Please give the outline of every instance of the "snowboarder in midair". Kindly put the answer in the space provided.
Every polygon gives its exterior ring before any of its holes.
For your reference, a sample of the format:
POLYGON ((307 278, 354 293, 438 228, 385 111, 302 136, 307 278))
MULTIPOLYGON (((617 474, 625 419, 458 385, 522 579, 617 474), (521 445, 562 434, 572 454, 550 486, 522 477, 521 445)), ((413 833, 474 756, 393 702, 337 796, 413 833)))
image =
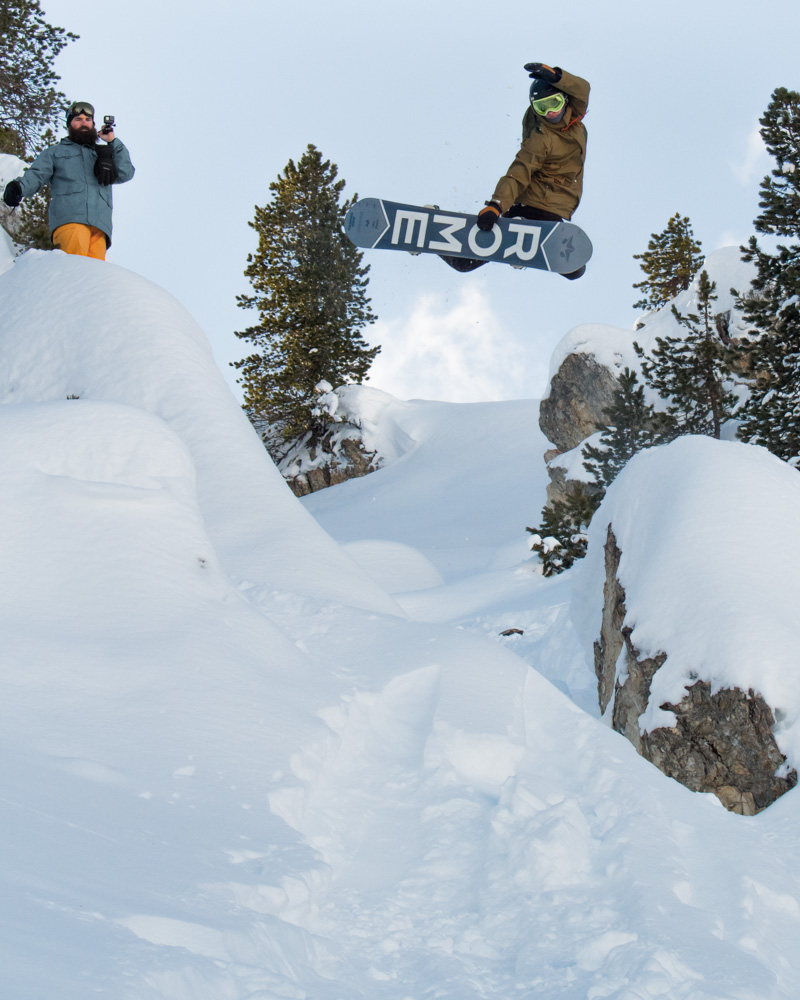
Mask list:
MULTIPOLYGON (((485 231, 490 231, 501 214, 509 218, 557 221, 571 218, 581 199, 587 136, 582 120, 587 112, 590 86, 588 82, 559 68, 536 62, 524 66, 532 80, 529 95, 530 104, 523 119, 523 141, 514 161, 498 183, 492 196, 478 215, 478 226, 485 231)), ((458 271, 470 271, 482 265, 485 261, 443 256, 444 260, 458 271)), ((572 280, 581 277, 585 271, 585 265, 563 276, 572 280)))

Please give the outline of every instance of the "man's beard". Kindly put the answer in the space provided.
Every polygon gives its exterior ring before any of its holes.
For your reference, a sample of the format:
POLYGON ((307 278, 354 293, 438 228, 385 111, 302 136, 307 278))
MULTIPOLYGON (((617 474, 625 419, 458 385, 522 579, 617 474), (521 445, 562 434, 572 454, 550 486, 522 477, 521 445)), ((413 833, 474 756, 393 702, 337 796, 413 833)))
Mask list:
POLYGON ((96 143, 98 135, 96 128, 93 126, 90 127, 84 126, 73 128, 71 124, 68 129, 68 138, 74 142, 81 144, 92 145, 96 143))

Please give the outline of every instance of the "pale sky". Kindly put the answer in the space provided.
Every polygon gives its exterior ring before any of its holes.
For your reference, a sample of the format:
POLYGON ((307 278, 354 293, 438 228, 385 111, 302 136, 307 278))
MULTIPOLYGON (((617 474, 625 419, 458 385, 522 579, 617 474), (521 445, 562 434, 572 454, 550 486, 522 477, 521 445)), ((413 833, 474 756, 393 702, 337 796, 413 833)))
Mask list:
POLYGON ((800 89, 796 44, 800 31, 800 7, 792 2, 755 6, 743 0, 676 0, 658 5, 635 0, 539 5, 513 0, 494 6, 482 0, 280 1, 233 0, 219 5, 200 0, 98 6, 95 0, 41 0, 49 21, 81 35, 56 61, 66 96, 94 102, 98 116, 112 112, 138 172, 132 182, 115 190, 113 262, 147 276, 180 299, 208 334, 218 362, 233 386, 235 374, 227 364, 252 350, 232 332, 250 326, 255 316, 236 308, 235 295, 251 291, 242 271, 257 239, 248 223, 289 159, 299 160, 309 142, 338 165, 346 193, 476 212, 517 152, 529 81, 522 65, 536 59, 588 78, 592 86, 584 198, 573 220, 588 232, 595 249, 585 277, 578 281, 491 264, 471 274, 457 274, 433 256, 367 250, 372 305, 380 320, 365 336, 383 345, 369 384, 399 396, 462 401, 537 397, 544 389, 551 351, 564 334, 581 322, 633 327, 639 265, 632 258, 676 211, 689 216, 706 252, 747 239, 758 211, 758 182, 773 167, 757 136, 758 123, 776 86, 800 89))

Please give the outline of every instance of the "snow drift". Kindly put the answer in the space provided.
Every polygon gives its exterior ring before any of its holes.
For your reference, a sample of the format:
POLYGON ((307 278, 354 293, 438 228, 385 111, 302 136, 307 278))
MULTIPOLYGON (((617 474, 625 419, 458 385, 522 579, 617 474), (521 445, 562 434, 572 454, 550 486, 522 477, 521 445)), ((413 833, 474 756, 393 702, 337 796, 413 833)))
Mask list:
POLYGON ((345 594, 348 603, 385 611, 398 610, 370 584, 295 502, 226 386, 201 330, 173 298, 143 278, 117 267, 79 257, 33 251, 22 256, 0 284, 0 403, 41 403, 74 398, 127 404, 164 420, 191 453, 196 479, 197 500, 216 548, 227 569, 236 578, 271 585, 278 581, 334 600, 345 594), (298 549, 295 535, 305 540, 298 549))

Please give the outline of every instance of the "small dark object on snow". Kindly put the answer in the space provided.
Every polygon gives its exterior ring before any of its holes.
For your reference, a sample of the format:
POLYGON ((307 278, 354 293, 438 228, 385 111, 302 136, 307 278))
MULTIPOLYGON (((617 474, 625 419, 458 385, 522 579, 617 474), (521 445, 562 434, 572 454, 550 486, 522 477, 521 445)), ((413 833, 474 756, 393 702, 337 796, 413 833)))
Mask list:
POLYGON ((516 628, 510 628, 500 633, 501 636, 509 636, 517 634, 521 635, 525 634, 523 630, 516 628))

